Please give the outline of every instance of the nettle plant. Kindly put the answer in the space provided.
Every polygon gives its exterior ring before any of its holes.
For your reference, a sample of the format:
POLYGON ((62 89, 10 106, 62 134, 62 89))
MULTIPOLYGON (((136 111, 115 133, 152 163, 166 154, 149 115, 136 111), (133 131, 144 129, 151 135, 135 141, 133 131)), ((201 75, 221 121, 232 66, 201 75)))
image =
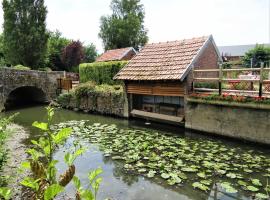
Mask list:
MULTIPOLYGON (((53 159, 53 153, 59 145, 64 144, 71 134, 73 129, 69 128, 64 128, 58 131, 53 131, 51 128, 51 124, 54 113, 54 109, 50 107, 47 107, 47 111, 48 115, 47 119, 47 123, 41 122, 34 122, 33 126, 44 132, 44 136, 36 140, 31 141, 34 147, 26 151, 30 157, 27 161, 22 163, 21 170, 31 170, 31 175, 24 178, 21 184, 29 189, 29 199, 38 200, 51 200, 63 192, 65 187, 73 180, 74 185, 76 189, 76 194, 74 194, 76 200, 95 200, 102 178, 98 176, 102 173, 102 169, 99 168, 91 172, 89 172, 88 177, 90 183, 88 188, 84 189, 81 185, 79 178, 75 176, 76 169, 74 163, 77 157, 81 155, 85 152, 85 148, 81 148, 74 144, 74 150, 65 154, 64 159, 65 162, 68 166, 67 170, 57 178, 58 171, 55 165, 60 161, 53 159)), ((11 190, 6 188, 0 188, 0 195, 5 199, 11 199, 11 190)))

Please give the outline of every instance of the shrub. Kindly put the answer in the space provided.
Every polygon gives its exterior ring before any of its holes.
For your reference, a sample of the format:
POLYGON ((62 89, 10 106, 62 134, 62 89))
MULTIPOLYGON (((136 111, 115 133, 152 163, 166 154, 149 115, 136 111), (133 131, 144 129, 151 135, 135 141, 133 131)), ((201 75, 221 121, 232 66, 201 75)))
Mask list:
POLYGON ((57 98, 57 102, 63 106, 68 106, 71 99, 73 95, 72 93, 66 93, 59 95, 57 98))
POLYGON ((47 67, 43 68, 38 68, 39 71, 51 72, 53 70, 51 68, 47 67))
POLYGON ((89 93, 90 92, 95 90, 95 83, 91 82, 86 82, 88 83, 83 83, 76 87, 75 90, 75 96, 78 98, 80 98, 88 95, 89 93))
POLYGON ((111 62, 103 62, 87 63, 81 64, 79 67, 80 81, 83 83, 88 81, 92 81, 98 84, 107 84, 112 85, 122 83, 119 81, 114 81, 113 78, 119 71, 121 68, 127 64, 127 61, 115 61, 111 62))
POLYGON ((218 89, 218 83, 216 82, 198 82, 194 84, 194 87, 197 88, 207 88, 214 89, 218 89))
POLYGON ((13 69, 22 70, 32 70, 30 69, 32 68, 21 65, 17 65, 12 67, 13 69))

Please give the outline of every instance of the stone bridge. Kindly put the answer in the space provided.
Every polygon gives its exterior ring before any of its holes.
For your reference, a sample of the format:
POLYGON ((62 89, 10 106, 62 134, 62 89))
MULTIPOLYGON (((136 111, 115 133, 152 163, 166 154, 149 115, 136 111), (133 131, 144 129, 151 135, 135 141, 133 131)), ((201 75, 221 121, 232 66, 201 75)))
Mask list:
POLYGON ((64 72, 46 72, 30 70, 19 70, 8 68, 0 68, 0 112, 10 107, 31 102, 45 103, 50 101, 57 97, 58 87, 57 83, 57 79, 64 75, 64 72))

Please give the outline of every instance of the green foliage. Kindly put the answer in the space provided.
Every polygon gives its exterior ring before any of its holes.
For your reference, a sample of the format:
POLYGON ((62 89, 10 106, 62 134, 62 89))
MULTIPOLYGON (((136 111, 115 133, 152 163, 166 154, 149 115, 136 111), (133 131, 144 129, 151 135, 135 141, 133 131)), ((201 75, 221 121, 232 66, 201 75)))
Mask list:
POLYGON ((32 70, 30 69, 32 68, 21 65, 17 65, 12 67, 13 69, 22 70, 32 70))
POLYGON ((114 81, 113 78, 119 71, 119 70, 123 68, 127 63, 126 61, 115 61, 113 62, 103 62, 87 63, 81 64, 79 67, 80 81, 83 83, 88 81, 92 81, 96 83, 97 84, 107 84, 111 85, 115 84, 119 84, 119 81, 114 81))
POLYGON ((194 85, 195 88, 205 88, 218 89, 218 83, 216 82, 196 82, 194 85))
POLYGON ((7 63, 4 53, 4 40, 3 42, 4 38, 2 32, 0 35, 0 67, 1 67, 9 65, 9 63, 7 63))
POLYGON ((73 93, 64 93, 60 94, 57 98, 57 102, 63 106, 66 107, 68 106, 71 99, 73 95, 73 93))
POLYGON ((48 67, 43 67, 45 68, 38 68, 39 71, 51 72, 52 70, 52 69, 48 67))
POLYGON ((99 37, 103 40, 103 44, 105 48, 105 50, 121 48, 126 47, 133 47, 137 50, 145 44, 148 40, 147 31, 144 26, 144 15, 145 17, 144 6, 140 2, 140 0, 112 0, 110 7, 113 12, 111 16, 102 16, 101 21, 99 37))
POLYGON ((84 46, 84 54, 85 54, 83 62, 88 63, 94 62, 97 56, 97 50, 95 45, 91 43, 92 44, 84 46))
POLYGON ((48 45, 47 56, 46 55, 47 62, 46 60, 47 64, 46 65, 54 70, 58 70, 59 71, 65 69, 64 63, 62 62, 61 57, 62 52, 65 47, 71 43, 71 40, 68 39, 62 36, 61 31, 60 33, 57 29, 56 31, 52 32, 49 33, 48 45))
MULTIPOLYGON (((251 148, 247 148, 233 147, 217 140, 207 140, 195 139, 191 137, 181 137, 173 135, 167 135, 162 132, 157 132, 156 130, 134 129, 132 128, 122 129, 113 124, 104 124, 96 123, 89 125, 87 120, 83 121, 73 121, 63 122, 55 126, 59 128, 72 127, 76 137, 84 138, 92 144, 96 144, 104 152, 104 156, 115 160, 119 160, 123 163, 126 173, 139 174, 153 179, 162 178, 167 184, 176 186, 189 185, 196 189, 207 192, 216 187, 219 191, 229 193, 245 192, 245 194, 252 195, 258 194, 258 197, 264 197, 269 196, 267 192, 270 188, 265 177, 270 176, 269 172, 270 156, 265 152, 256 151, 251 148)), ((73 181, 77 188, 81 187, 80 183, 75 177, 73 181)), ((88 177, 93 177, 94 172, 88 177)))
POLYGON ((46 21, 47 9, 44 4, 44 0, 31 0, 27 1, 23 0, 3 0, 2 5, 4 13, 3 35, 4 43, 4 54, 6 59, 10 64, 14 65, 21 64, 25 66, 30 66, 33 70, 43 65, 45 58, 47 46, 48 35, 46 31, 46 21))
POLYGON ((89 93, 94 91, 96 87, 96 84, 90 81, 85 83, 80 84, 75 88, 74 92, 75 96, 80 98, 81 97, 88 96, 89 93))
MULTIPOLYGON (((52 129, 51 125, 54 114, 54 109, 48 106, 47 111, 47 122, 34 122, 33 126, 41 130, 45 135, 37 140, 32 140, 33 148, 27 150, 29 157, 28 161, 23 162, 21 166, 23 170, 29 170, 33 173, 29 176, 25 177, 21 182, 22 185, 28 188, 32 193, 31 197, 34 199, 39 199, 50 200, 54 199, 57 195, 64 191, 65 186, 69 184, 74 177, 75 173, 75 167, 73 163, 77 157, 81 155, 85 152, 85 148, 79 148, 75 145, 75 149, 71 152, 67 152, 65 156, 65 161, 68 165, 68 169, 57 179, 57 170, 56 165, 59 161, 53 159, 53 153, 58 146, 63 144, 67 140, 71 133, 72 129, 68 127, 57 130, 52 129)), ((88 199, 95 200, 98 188, 100 183, 102 179, 96 177, 103 171, 99 169, 90 173, 89 177, 90 183, 92 189, 83 190, 80 186, 76 194, 76 199, 88 199)), ((11 190, 7 188, 0 188, 0 196, 6 199, 11 199, 11 190)), ((76 179, 78 184, 79 180, 76 179)))
POLYGON ((11 190, 9 188, 3 187, 1 188, 0 189, 0 197, 2 197, 6 200, 9 200, 11 197, 11 190))
POLYGON ((262 45, 256 45, 256 47, 255 48, 248 51, 245 55, 243 59, 243 62, 246 67, 251 67, 251 60, 252 58, 253 66, 258 68, 261 66, 261 62, 264 62, 264 67, 270 67, 270 47, 262 45))
MULTIPOLYGON (((7 149, 6 149, 4 144, 8 134, 7 131, 7 127, 14 119, 18 114, 15 114, 7 118, 0 118, 0 172, 6 160, 7 156, 7 149)), ((2 177, 0 177, 0 199, 1 197, 7 200, 11 198, 11 191, 9 188, 3 187, 1 186, 5 186, 1 184, 6 181, 2 180, 2 177)))
POLYGON ((240 95, 230 95, 225 93, 221 95, 217 94, 191 94, 189 97, 191 98, 200 99, 208 101, 216 101, 214 100, 221 101, 233 102, 246 103, 265 104, 270 104, 270 99, 265 97, 251 97, 240 95))

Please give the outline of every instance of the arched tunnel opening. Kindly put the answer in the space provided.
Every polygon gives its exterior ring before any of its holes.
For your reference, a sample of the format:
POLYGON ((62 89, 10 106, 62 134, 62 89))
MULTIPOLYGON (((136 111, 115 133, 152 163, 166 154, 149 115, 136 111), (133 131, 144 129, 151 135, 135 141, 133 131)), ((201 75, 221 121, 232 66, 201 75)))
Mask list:
POLYGON ((46 94, 40 89, 36 87, 26 86, 24 87, 20 87, 14 90, 9 94, 4 106, 5 108, 5 110, 15 109, 15 108, 31 106, 41 104, 43 104, 47 102, 46 94))

